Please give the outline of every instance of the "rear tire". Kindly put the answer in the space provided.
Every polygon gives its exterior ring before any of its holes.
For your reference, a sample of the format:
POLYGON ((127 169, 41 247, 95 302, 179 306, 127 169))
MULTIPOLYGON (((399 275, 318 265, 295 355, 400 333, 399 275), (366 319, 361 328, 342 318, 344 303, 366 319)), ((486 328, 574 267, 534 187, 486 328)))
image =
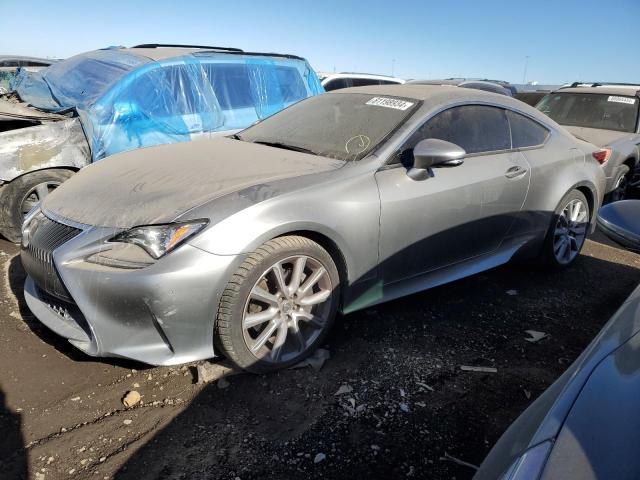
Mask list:
POLYGON ((547 268, 558 270, 568 267, 577 259, 586 239, 591 215, 589 204, 584 194, 578 190, 572 190, 562 199, 555 211, 539 258, 547 268))
POLYGON ((614 183, 613 182, 614 187, 612 191, 607 194, 606 199, 606 203, 609 203, 625 199, 628 195, 629 191, 629 185, 631 178, 630 172, 630 168, 626 165, 622 165, 614 183))
POLYGON ((1 211, 0 234, 10 241, 16 243, 20 243, 21 233, 21 228, 24 217, 32 207, 42 200, 54 189, 72 176, 75 172, 64 169, 50 169, 29 173, 17 178, 3 187, 1 211))
POLYGON ((335 263, 328 252, 321 246, 308 238, 299 236, 285 236, 270 240, 248 255, 231 279, 222 295, 215 324, 215 342, 221 353, 241 368, 254 373, 264 373, 282 369, 300 362, 314 351, 325 338, 336 316, 339 301, 340 281, 335 263))

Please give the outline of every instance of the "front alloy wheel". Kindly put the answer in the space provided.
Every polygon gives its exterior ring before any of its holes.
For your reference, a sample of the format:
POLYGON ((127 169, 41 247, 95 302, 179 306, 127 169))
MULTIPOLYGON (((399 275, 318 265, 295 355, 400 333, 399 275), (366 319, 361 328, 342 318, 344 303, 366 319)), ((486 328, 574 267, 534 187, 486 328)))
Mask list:
POLYGON ((259 359, 272 363, 285 362, 302 354, 322 332, 330 314, 332 283, 326 268, 316 259, 303 255, 289 257, 275 263, 257 281, 250 292, 242 322, 243 326, 244 339, 251 353, 259 359))
POLYGON ((270 240, 248 256, 232 278, 222 296, 216 322, 216 342, 221 351, 241 368, 258 373, 278 370, 299 362, 311 353, 323 340, 331 325, 336 314, 339 294, 339 276, 334 261, 328 252, 318 244, 305 237, 295 236, 286 236, 270 240))

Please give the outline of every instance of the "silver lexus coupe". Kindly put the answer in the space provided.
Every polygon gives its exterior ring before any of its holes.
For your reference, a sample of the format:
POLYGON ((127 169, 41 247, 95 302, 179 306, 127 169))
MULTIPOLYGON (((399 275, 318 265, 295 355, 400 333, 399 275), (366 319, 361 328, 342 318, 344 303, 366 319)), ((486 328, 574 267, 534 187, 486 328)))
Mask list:
POLYGON ((157 365, 179 364, 223 354, 242 368, 255 372, 276 370, 299 362, 322 342, 338 311, 347 313, 451 281, 503 264, 516 257, 535 257, 554 269, 567 266, 576 259, 602 200, 606 176, 594 157, 597 147, 575 138, 545 115, 520 101, 488 92, 444 86, 396 85, 345 89, 304 100, 232 137, 146 148, 117 155, 87 167, 56 190, 25 221, 22 233, 22 261, 28 276, 24 291, 29 308, 43 323, 89 355, 125 357, 157 365))

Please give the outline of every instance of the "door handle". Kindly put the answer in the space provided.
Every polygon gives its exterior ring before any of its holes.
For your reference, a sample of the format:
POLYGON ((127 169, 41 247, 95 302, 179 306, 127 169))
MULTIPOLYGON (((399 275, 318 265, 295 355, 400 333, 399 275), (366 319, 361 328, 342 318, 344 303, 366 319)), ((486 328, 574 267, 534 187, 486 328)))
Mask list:
POLYGON ((510 178, 516 178, 522 176, 527 173, 527 169, 521 166, 517 165, 511 167, 505 172, 505 177, 510 178))

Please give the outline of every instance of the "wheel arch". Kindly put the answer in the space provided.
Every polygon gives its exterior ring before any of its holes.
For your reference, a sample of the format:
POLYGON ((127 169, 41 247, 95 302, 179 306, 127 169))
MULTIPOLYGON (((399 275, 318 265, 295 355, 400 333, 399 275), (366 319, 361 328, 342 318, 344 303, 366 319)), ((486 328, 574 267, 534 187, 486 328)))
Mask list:
POLYGON ((332 238, 325 234, 314 230, 306 229, 295 230, 275 236, 275 238, 294 235, 307 238, 317 243, 328 252, 336 264, 340 280, 342 290, 348 282, 349 278, 349 269, 346 258, 342 250, 336 242, 332 238))
POLYGON ((574 189, 579 191, 586 197, 588 204, 590 216, 589 220, 591 224, 595 218, 595 195, 594 191, 590 187, 585 184, 577 185, 572 189, 568 191, 570 191, 574 189))
POLYGON ((23 172, 18 175, 5 183, 5 185, 24 177, 24 176, 39 172, 53 170, 67 170, 72 171, 76 173, 82 168, 74 166, 67 166, 61 165, 59 166, 51 166, 39 168, 23 172))

